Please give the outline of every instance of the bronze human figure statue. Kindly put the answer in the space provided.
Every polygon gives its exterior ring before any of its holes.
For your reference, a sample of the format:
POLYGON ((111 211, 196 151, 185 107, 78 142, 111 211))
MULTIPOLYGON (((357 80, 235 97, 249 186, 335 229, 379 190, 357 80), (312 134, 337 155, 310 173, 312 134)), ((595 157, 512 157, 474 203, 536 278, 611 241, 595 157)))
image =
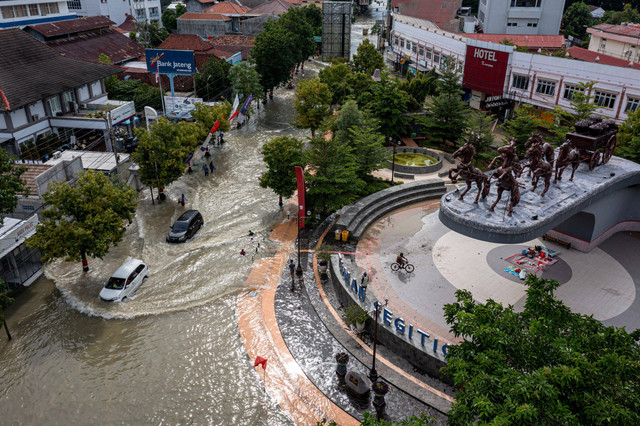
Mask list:
POLYGON ((551 178, 553 175, 553 163, 550 163, 543 158, 544 154, 544 147, 542 143, 532 143, 525 156, 525 158, 529 158, 529 163, 523 168, 529 168, 529 174, 533 172, 531 192, 533 192, 537 187, 540 178, 543 177, 545 182, 545 187, 541 195, 544 197, 550 186, 551 178))
POLYGON ((474 204, 478 204, 479 197, 485 198, 489 191, 489 187, 487 186, 488 178, 480 169, 472 166, 472 161, 476 151, 473 145, 467 141, 462 147, 455 151, 452 155, 455 158, 460 158, 461 162, 456 168, 449 170, 449 177, 452 183, 456 183, 458 178, 463 179, 467 185, 466 189, 461 193, 458 199, 462 201, 465 194, 471 189, 473 181, 477 184, 478 191, 475 199, 474 204))
POLYGON ((519 189, 520 185, 516 179, 511 169, 507 167, 498 177, 497 184, 497 198, 488 211, 493 212, 496 205, 501 200, 502 194, 505 190, 510 192, 509 208, 507 216, 511 217, 513 212, 513 208, 518 205, 520 198, 520 191, 519 189))
POLYGON ((555 184, 562 179, 562 175, 567 166, 570 164, 572 168, 572 172, 569 181, 572 181, 576 170, 581 162, 579 150, 574 147, 568 139, 560 146, 558 157, 555 163, 555 175, 553 183, 555 184))

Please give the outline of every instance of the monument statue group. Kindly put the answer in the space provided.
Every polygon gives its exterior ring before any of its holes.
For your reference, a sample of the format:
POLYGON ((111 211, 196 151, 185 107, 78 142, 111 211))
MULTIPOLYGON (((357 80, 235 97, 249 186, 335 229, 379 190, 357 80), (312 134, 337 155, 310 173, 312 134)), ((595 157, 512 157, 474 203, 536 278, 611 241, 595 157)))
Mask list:
POLYGON ((516 143, 515 139, 498 149, 499 155, 492 160, 488 167, 491 172, 485 173, 471 164, 476 152, 473 145, 467 140, 463 146, 453 153, 453 157, 460 159, 460 163, 449 171, 449 177, 454 184, 459 179, 466 181, 467 187, 459 196, 459 201, 463 199, 475 183, 478 190, 473 204, 478 204, 480 197, 484 199, 489 195, 492 183, 496 186, 497 197, 489 209, 492 213, 506 190, 509 195, 508 208, 508 216, 512 216, 513 210, 520 202, 520 189, 526 185, 519 181, 525 171, 530 179, 532 192, 536 190, 541 179, 544 181, 544 188, 539 196, 545 196, 550 187, 552 177, 554 185, 561 180, 564 170, 571 164, 572 172, 569 181, 573 181, 576 170, 581 162, 587 162, 590 170, 609 161, 616 146, 617 125, 614 120, 604 120, 598 116, 576 122, 575 131, 568 133, 565 142, 558 148, 557 157, 554 148, 542 138, 540 134, 534 133, 526 142, 525 161, 521 162, 516 152, 516 143), (493 169, 494 165, 498 165, 498 169, 493 169))

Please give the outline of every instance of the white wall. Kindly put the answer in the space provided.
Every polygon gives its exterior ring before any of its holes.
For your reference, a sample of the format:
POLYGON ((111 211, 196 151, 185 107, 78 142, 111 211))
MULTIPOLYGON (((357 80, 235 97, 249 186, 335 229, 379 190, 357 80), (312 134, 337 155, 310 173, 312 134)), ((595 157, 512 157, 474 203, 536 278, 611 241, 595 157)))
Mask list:
POLYGON ((479 17, 483 16, 483 29, 485 33, 500 34, 527 34, 550 35, 557 35, 559 31, 565 0, 541 0, 541 7, 511 7, 511 0, 481 0, 479 4, 479 17), (528 26, 527 23, 536 23, 536 27, 528 26), (507 26, 508 22, 517 24, 517 26, 507 26))
POLYGON ((98 96, 98 95, 102 94, 102 89, 100 83, 100 81, 96 81, 96 82, 91 83, 92 92, 94 97, 98 96))
POLYGON ((97 16, 101 15, 109 17, 115 24, 117 26, 123 23, 126 17, 125 14, 130 13, 129 0, 81 0, 82 9, 72 9, 71 12, 75 12, 78 16, 97 16))
POLYGON ((7 129, 6 121, 3 114, 1 112, 0 114, 0 129, 7 129))
POLYGON ((19 108, 18 110, 12 111, 10 113, 11 120, 13 125, 13 129, 18 128, 28 123, 26 113, 24 108, 19 108))
POLYGON ((29 105, 29 109, 32 116, 34 115, 38 115, 41 119, 45 117, 46 116, 45 111, 44 104, 42 101, 38 101, 34 103, 29 105))
POLYGON ((79 103, 88 99, 89 99, 89 90, 87 85, 84 85, 78 89, 77 94, 78 92, 78 97, 77 102, 79 103))

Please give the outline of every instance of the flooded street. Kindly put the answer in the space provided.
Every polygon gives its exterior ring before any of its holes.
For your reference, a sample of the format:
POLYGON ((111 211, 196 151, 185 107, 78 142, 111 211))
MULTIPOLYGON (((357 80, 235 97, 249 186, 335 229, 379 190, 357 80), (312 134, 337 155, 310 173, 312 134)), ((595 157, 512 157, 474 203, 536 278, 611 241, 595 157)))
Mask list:
MULTIPOLYGON (((166 189, 169 200, 161 205, 152 205, 148 188, 141 193, 135 221, 129 226, 124 240, 103 259, 90 259, 90 273, 82 274, 80 263, 57 262, 47 267, 45 276, 20 295, 6 313, 14 340, 7 342, 3 332, 0 341, 0 416, 3 424, 105 424, 124 423, 185 424, 289 424, 290 420, 264 392, 262 384, 250 362, 238 334, 235 306, 251 267, 256 245, 261 242, 260 257, 275 249, 274 244, 264 240, 281 214, 273 191, 258 187, 258 179, 264 170, 261 153, 263 143, 274 136, 291 135, 303 138, 310 132, 291 128, 293 90, 278 90, 273 101, 253 114, 249 123, 239 130, 225 133, 225 147, 215 151, 212 157, 216 170, 206 178, 196 161, 193 175, 185 176, 166 189), (142 259, 149 265, 150 277, 131 298, 121 303, 103 303, 97 296, 105 281, 129 257, 142 259), (188 198, 186 207, 202 212, 205 224, 193 239, 184 244, 170 245, 164 241, 169 227, 184 210, 176 201, 182 192, 188 198), (257 234, 252 245, 248 236, 249 229, 257 234), (246 258, 240 255, 241 248, 248 252, 246 258)), ((317 68, 309 64, 308 78, 317 74, 317 68)))

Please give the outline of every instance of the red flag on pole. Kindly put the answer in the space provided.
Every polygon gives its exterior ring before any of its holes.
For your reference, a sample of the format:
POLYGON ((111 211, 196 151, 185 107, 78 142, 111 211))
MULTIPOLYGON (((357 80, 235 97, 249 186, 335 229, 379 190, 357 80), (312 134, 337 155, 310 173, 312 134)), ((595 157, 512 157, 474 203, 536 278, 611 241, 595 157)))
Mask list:
POLYGON ((213 126, 210 131, 210 134, 212 134, 216 131, 219 126, 219 124, 220 124, 218 120, 216 120, 215 124, 213 126))
POLYGON ((258 355, 254 363, 254 367, 259 366, 257 365, 262 365, 263 369, 266 370, 267 360, 259 356, 258 355))

